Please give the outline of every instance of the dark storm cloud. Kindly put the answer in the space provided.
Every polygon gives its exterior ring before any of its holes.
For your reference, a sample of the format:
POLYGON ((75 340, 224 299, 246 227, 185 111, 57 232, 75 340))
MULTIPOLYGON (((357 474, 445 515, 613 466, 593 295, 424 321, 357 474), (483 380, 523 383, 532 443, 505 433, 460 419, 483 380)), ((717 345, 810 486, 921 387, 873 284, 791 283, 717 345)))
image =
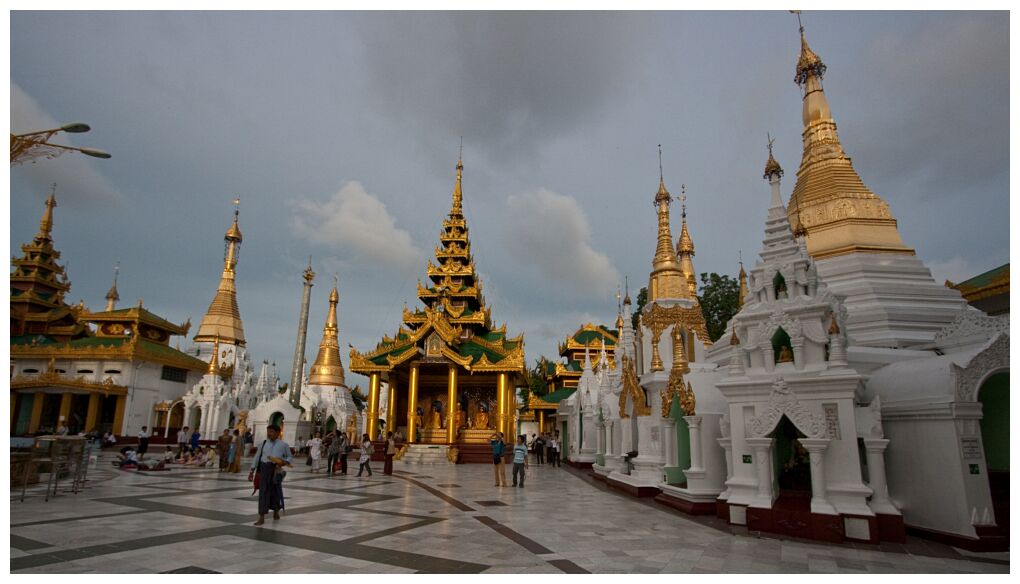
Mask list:
POLYGON ((545 141, 560 138, 600 115, 614 99, 624 97, 638 69, 634 63, 642 47, 641 25, 648 17, 636 14, 585 14, 550 12, 528 13, 414 13, 358 15, 355 28, 362 43, 369 86, 385 111, 409 127, 413 137, 425 145, 437 140, 448 145, 450 135, 464 134, 472 147, 493 158, 532 157, 545 141))

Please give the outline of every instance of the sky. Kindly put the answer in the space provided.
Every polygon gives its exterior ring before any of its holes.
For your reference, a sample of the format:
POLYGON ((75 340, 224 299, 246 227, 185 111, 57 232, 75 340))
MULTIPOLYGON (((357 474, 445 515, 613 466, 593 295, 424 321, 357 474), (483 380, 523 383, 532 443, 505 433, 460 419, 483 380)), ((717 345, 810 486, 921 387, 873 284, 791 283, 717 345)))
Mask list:
MULTIPOLYGON (((647 281, 656 240, 657 145, 661 144, 663 178, 674 196, 684 189, 696 271, 736 275, 740 253, 748 265, 758 260, 770 192, 763 178, 767 133, 775 138, 775 156, 785 170, 784 200, 793 188, 801 150, 801 93, 792 80, 800 46, 796 18, 787 12, 10 12, 11 131, 18 134, 83 120, 92 132, 59 136, 62 144, 98 147, 114 155, 109 161, 69 155, 10 168, 10 242, 12 255, 37 232, 44 200, 56 182, 54 239, 73 286, 67 300, 100 310, 118 261, 121 307, 138 303, 175 323, 191 319, 195 331, 215 292, 223 266, 223 238, 239 196, 242 244, 237 272, 238 301, 253 362, 274 361, 288 380, 297 333, 303 270, 310 257, 317 276, 312 292, 306 359, 315 360, 334 274, 340 279, 340 343, 366 351, 399 327, 402 305, 419 305, 414 292, 450 207, 457 159, 463 138, 464 205, 475 261, 495 323, 525 337, 527 360, 556 356, 557 344, 584 322, 614 323, 618 290, 628 278, 632 297, 647 281)), ((1009 18, 1006 12, 832 12, 805 12, 807 42, 828 66, 824 87, 844 147, 865 184, 888 202, 905 243, 914 248, 938 281, 960 281, 1009 261, 1009 18)), ((679 207, 673 206, 673 235, 679 236, 679 207)), ((364 377, 348 374, 348 384, 366 386, 364 377)))

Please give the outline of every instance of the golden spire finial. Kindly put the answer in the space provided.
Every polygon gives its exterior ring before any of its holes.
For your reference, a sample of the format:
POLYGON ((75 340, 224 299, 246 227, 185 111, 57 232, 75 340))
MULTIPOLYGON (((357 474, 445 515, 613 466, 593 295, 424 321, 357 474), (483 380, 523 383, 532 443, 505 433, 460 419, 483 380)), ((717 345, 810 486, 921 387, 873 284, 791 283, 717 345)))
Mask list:
MULTIPOLYGON (((687 288, 678 261, 671 234, 669 208, 672 198, 665 186, 663 178, 660 173, 660 185, 653 204, 657 207, 658 221, 658 231, 656 251, 653 260, 653 269, 649 277, 648 302, 661 298, 679 298, 688 296, 687 288)), ((659 149, 661 160, 661 143, 659 149)))
POLYGON ((784 171, 775 159, 773 155, 773 144, 775 140, 767 132, 767 137, 768 159, 764 170, 763 179, 770 180, 774 175, 777 179, 783 177, 784 171))
POLYGON ((451 217, 458 216, 463 214, 462 207, 462 175, 464 166, 462 160, 462 141, 461 143, 461 150, 456 167, 456 177, 454 189, 452 195, 452 206, 450 214, 451 217))
POLYGON ((51 233, 53 225, 53 208, 57 206, 55 197, 56 183, 53 183, 50 194, 45 203, 45 209, 40 224, 39 233, 36 235, 36 239, 51 240, 51 233))
POLYGON ((815 76, 820 80, 824 75, 827 68, 818 55, 811 50, 807 43, 801 18, 801 11, 797 10, 791 10, 798 18, 799 29, 801 40, 801 51, 796 68, 795 82, 799 85, 804 85, 807 81, 809 77, 815 76))
POLYGON ((310 370, 308 381, 309 385, 335 386, 345 386, 344 371, 340 356, 338 338, 338 324, 337 309, 339 300, 338 287, 338 276, 334 273, 334 285, 329 297, 329 308, 318 353, 315 361, 310 370))
POLYGON ((114 267, 114 276, 112 285, 105 297, 107 304, 105 310, 110 311, 114 310, 116 302, 120 299, 117 287, 117 283, 118 279, 120 263, 118 259, 114 267))
POLYGON ((214 338, 214 344, 211 358, 209 363, 208 370, 208 374, 215 375, 219 375, 219 364, 218 360, 219 348, 219 338, 218 336, 214 338))
POLYGON ((625 294, 623 302, 624 306, 633 304, 629 295, 629 276, 625 275, 625 294))
POLYGON ((226 249, 220 284, 210 306, 202 320, 194 340, 198 342, 211 342, 215 337, 240 346, 245 346, 244 333, 236 298, 235 271, 238 259, 239 249, 242 239, 238 226, 239 198, 234 198, 235 210, 232 225, 225 235, 226 249))

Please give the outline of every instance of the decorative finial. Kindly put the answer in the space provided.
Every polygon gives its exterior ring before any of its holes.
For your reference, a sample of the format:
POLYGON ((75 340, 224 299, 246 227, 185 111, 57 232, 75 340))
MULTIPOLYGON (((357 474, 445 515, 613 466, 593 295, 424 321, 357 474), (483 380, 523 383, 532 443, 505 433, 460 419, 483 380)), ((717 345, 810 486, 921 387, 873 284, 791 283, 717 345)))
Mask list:
POLYGON ((823 77, 827 67, 815 53, 808 47, 804 32, 804 28, 800 18, 801 11, 797 11, 791 10, 790 12, 796 15, 798 19, 799 30, 801 38, 801 51, 796 68, 795 83, 799 85, 804 85, 807 81, 809 77, 816 76, 819 80, 823 77))
POLYGON ((681 196, 679 197, 682 207, 682 218, 686 220, 686 195, 685 193, 686 189, 685 184, 681 184, 681 196))
POLYGON ((783 176, 784 172, 780 165, 775 159, 773 155, 773 146, 775 139, 771 138, 770 133, 767 133, 767 141, 768 157, 763 176, 764 179, 769 180, 774 176, 780 178, 783 176))
POLYGON ((800 32, 803 37, 804 29, 801 19, 802 10, 790 10, 789 12, 796 15, 798 22, 800 32))
POLYGON ((662 157, 662 151, 661 144, 658 144, 659 165, 660 173, 660 183, 664 182, 663 176, 662 157))
POLYGON ((233 202, 235 206, 235 216, 236 218, 239 214, 239 210, 240 198, 236 196, 233 202))

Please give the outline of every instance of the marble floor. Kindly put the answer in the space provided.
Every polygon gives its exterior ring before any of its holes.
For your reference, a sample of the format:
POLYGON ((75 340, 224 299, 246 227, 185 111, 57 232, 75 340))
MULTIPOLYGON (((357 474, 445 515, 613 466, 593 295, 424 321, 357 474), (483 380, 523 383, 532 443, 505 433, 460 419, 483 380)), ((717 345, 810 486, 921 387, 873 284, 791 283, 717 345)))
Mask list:
POLYGON ((90 473, 87 489, 77 494, 63 492, 44 502, 42 487, 30 488, 24 502, 19 502, 20 489, 12 489, 10 508, 10 569, 12 573, 566 573, 1009 573, 1008 554, 975 554, 911 537, 906 544, 832 545, 757 536, 712 518, 693 518, 650 502, 619 494, 575 469, 533 465, 525 488, 495 487, 491 465, 397 466, 394 476, 382 476, 380 463, 371 478, 335 477, 311 473, 303 466, 290 472, 285 482, 286 509, 280 521, 267 520, 263 528, 253 526, 257 505, 245 476, 202 470, 174 468, 169 472, 137 472, 114 469, 105 455, 90 473))

